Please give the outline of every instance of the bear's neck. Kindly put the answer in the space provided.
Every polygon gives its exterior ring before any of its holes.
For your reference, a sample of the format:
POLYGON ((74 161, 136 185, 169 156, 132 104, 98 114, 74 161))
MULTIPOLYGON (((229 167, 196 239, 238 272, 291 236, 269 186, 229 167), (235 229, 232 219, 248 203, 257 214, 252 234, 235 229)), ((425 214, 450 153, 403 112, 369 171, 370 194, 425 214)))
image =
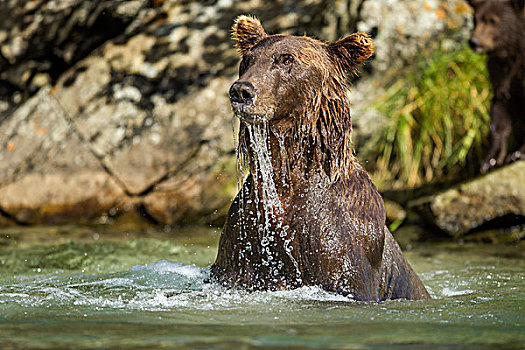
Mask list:
MULTIPOLYGON (((288 197, 290 193, 302 191, 307 186, 311 177, 324 178, 327 184, 342 181, 349 177, 354 170, 357 162, 352 153, 350 114, 349 108, 339 106, 338 112, 348 114, 335 116, 328 111, 319 111, 316 122, 312 123, 311 119, 304 125, 300 125, 283 122, 270 125, 245 125, 245 132, 244 139, 250 171, 260 192, 266 186, 272 186, 280 197, 288 197)), ((333 103, 327 103, 326 108, 334 108, 333 103)), ((281 120, 297 120, 297 118, 282 118, 281 120)))

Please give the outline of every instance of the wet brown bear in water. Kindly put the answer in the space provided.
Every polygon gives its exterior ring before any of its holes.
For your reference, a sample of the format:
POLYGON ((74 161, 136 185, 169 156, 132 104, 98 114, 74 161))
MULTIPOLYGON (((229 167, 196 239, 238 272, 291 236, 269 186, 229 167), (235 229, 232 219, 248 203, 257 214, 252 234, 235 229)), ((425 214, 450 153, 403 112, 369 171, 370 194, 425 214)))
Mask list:
POLYGON ((308 37, 266 34, 259 21, 243 15, 236 20, 233 31, 242 59, 238 80, 230 88, 230 98, 235 115, 241 119, 239 147, 249 166, 250 173, 231 207, 220 240, 217 258, 211 269, 212 278, 228 286, 237 286, 249 289, 288 289, 304 286, 317 286, 362 300, 381 300, 397 298, 418 299, 430 298, 427 291, 404 257, 398 245, 385 225, 385 213, 381 197, 368 175, 352 154, 350 107, 346 94, 348 89, 344 73, 353 73, 357 65, 373 54, 373 43, 366 34, 355 33, 330 45, 308 37))
POLYGON ((474 29, 469 44, 477 53, 484 53, 488 55, 487 66, 493 91, 493 97, 491 105, 490 138, 490 148, 481 168, 482 173, 497 165, 520 159, 525 159, 525 13, 523 0, 470 0, 469 2, 475 11, 474 18, 474 29), (515 146, 507 156, 508 144, 513 141, 515 146))

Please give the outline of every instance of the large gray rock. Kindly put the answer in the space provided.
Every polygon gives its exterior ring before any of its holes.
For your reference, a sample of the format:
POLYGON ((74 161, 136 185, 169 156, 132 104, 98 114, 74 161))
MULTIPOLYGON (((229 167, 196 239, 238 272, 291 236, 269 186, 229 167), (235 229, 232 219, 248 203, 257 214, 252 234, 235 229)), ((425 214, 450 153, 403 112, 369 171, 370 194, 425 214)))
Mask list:
POLYGON ((0 2, 0 122, 5 116, 6 112, 35 92, 41 87, 55 81, 69 67, 89 54, 99 45, 125 31, 136 17, 147 13, 148 0, 92 0, 88 1, 76 0, 10 0, 0 2))
POLYGON ((142 14, 130 25, 136 29, 107 42, 74 65, 58 78, 55 85, 45 87, 4 119, 1 125, 3 138, 0 142, 0 207, 7 217, 20 223, 90 221, 99 217, 119 215, 124 211, 134 211, 158 223, 171 224, 203 218, 212 222, 228 204, 236 189, 235 158, 230 110, 226 93, 236 70, 237 57, 228 40, 230 23, 222 29, 213 24, 213 13, 202 13, 207 7, 195 6, 188 8, 176 3, 153 15, 142 14), (204 20, 203 30, 190 29, 204 20))
POLYGON ((484 225, 493 231, 495 229, 488 223, 498 221, 497 225, 503 230, 512 230, 512 226, 525 225, 525 161, 521 161, 493 171, 488 174, 453 187, 439 194, 416 200, 411 203, 412 208, 423 214, 425 218, 455 238, 464 236, 473 230, 478 231, 482 229, 484 225))
POLYGON ((455 45, 451 40, 457 40, 461 41, 468 38, 471 26, 470 7, 462 0, 430 0, 426 1, 416 0, 368 0, 363 2, 357 27, 358 30, 368 32, 378 32, 374 40, 376 49, 373 67, 382 74, 396 65, 399 69, 419 56, 422 51, 432 45, 438 45, 444 38, 444 34, 448 34, 448 40, 445 45, 455 45))
POLYGON ((0 153, 0 174, 3 181, 0 190, 0 207, 18 223, 63 222, 93 218, 103 213, 124 200, 124 193, 113 178, 101 168, 97 159, 69 126, 57 101, 50 96, 50 87, 42 90, 14 113, 2 126, 8 141, 3 148, 7 149, 7 153, 0 153))
MULTIPOLYGON (((421 32, 415 27, 409 27, 400 47, 392 34, 395 21, 383 22, 381 13, 410 13, 417 9, 416 1, 389 0, 388 5, 376 0, 319 0, 300 2, 284 0, 265 2, 259 0, 239 1, 226 0, 202 2, 198 1, 12 0, 0 2, 0 187, 0 226, 11 222, 26 223, 84 221, 88 222, 127 213, 162 224, 198 221, 214 222, 223 216, 237 188, 232 119, 227 92, 236 75, 239 61, 230 37, 230 28, 235 17, 247 13, 259 16, 268 31, 295 34, 307 33, 326 40, 334 40, 357 29, 377 31, 378 59, 368 66, 382 72, 386 62, 395 62, 407 45, 423 45, 432 35, 445 27, 436 19, 424 24, 427 31, 421 32)), ((353 98, 356 107, 368 103, 375 88, 360 89, 357 84, 353 98)), ((403 59, 418 51, 409 49, 403 59)), ((453 1, 430 2, 432 6, 453 1)), ((354 113, 354 119, 359 125, 359 113, 354 113)))

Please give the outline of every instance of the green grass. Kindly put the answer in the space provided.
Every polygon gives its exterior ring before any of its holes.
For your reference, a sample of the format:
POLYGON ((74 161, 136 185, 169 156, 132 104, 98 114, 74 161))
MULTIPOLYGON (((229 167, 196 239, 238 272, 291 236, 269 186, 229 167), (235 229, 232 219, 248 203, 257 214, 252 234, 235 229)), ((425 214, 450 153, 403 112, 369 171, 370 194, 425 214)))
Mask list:
POLYGON ((415 186, 472 171, 478 166, 483 144, 489 129, 490 83, 486 71, 485 58, 473 52, 466 46, 447 52, 440 47, 412 67, 405 70, 404 75, 395 79, 384 95, 372 106, 389 118, 390 125, 385 129, 378 146, 379 150, 376 165, 376 175, 383 179, 387 178, 396 180, 404 186, 415 186))

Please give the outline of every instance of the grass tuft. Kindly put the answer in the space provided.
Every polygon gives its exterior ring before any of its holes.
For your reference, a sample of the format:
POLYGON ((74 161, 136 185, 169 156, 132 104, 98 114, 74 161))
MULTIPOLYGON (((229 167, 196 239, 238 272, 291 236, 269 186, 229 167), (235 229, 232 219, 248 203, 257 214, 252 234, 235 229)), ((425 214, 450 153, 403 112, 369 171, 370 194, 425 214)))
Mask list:
POLYGON ((395 80, 382 96, 372 106, 388 117, 390 124, 385 130, 378 145, 379 150, 376 165, 376 176, 386 181, 386 177, 403 185, 412 187, 468 172, 475 172, 480 162, 483 144, 489 131, 490 84, 486 70, 485 57, 476 54, 467 47, 463 46, 450 52, 439 48, 395 80))

